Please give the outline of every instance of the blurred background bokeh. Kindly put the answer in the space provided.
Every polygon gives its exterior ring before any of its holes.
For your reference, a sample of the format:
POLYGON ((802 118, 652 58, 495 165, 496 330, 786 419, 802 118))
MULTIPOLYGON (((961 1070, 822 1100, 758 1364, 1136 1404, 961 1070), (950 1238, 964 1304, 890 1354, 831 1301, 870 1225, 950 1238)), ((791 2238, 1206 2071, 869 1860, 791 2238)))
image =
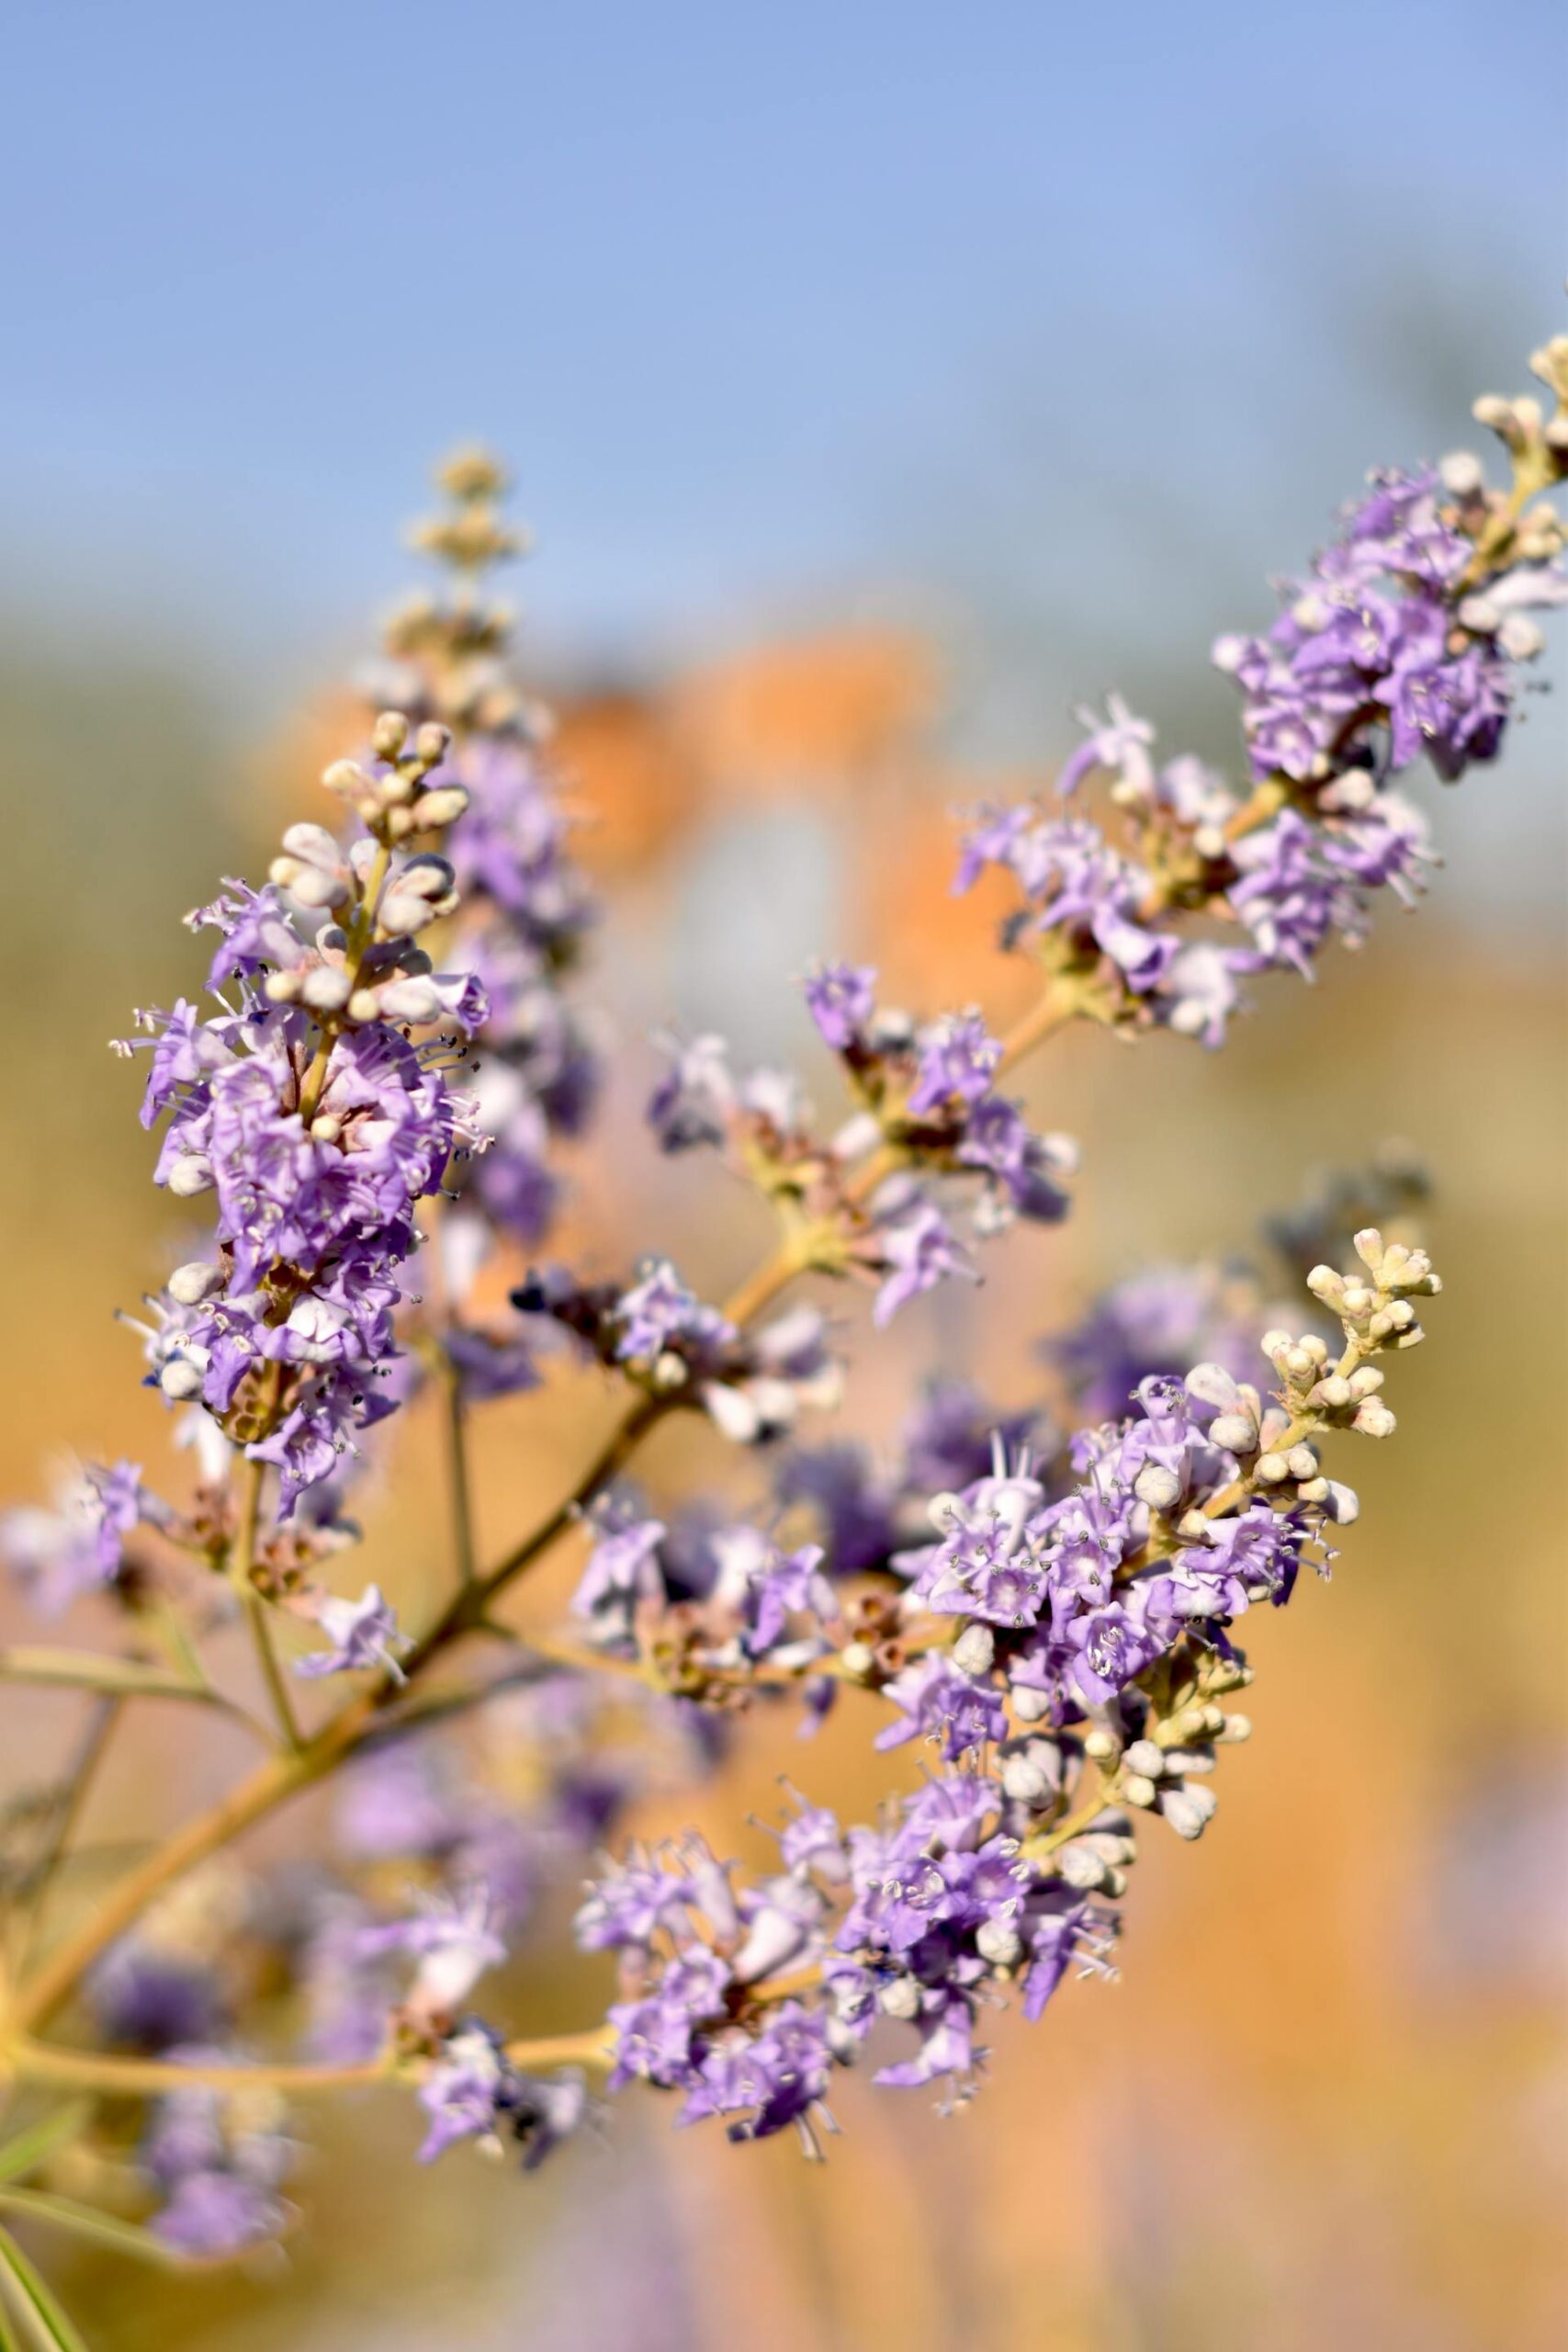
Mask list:
MULTIPOLYGON (((411 571, 394 539, 437 449, 477 430, 509 452, 545 548, 523 581, 533 682, 551 699, 608 918, 585 986, 622 1049, 565 1237, 592 1258, 660 1246, 710 1295, 747 1265, 759 1216, 711 1167, 659 1164, 637 1127, 656 1025, 724 1026, 747 1052, 810 1062, 795 978, 818 953, 877 960, 904 1001, 1010 1002, 987 909, 947 899, 952 806, 1047 775, 1072 739, 1069 706, 1118 683, 1174 749, 1231 752, 1235 699, 1204 664, 1216 628, 1254 626, 1365 468, 1465 444, 1476 391, 1523 389, 1526 351, 1561 325, 1565 195, 1552 10, 1325 1, 1313 10, 859 7, 282 6, 256 17, 175 6, 21 7, 9 18, 4 227, 8 366, 0 383, 0 750, 9 849, 0 968, 6 1344, 0 1368, 0 1487, 30 1496, 59 1450, 159 1464, 163 1425, 108 1316, 164 1270, 172 1227, 109 1035, 192 976, 179 914, 313 806, 340 675, 411 571)), ((1255 1741, 1224 1764, 1221 1818, 1200 1849, 1154 1848, 1134 1883, 1121 1984, 1066 1991, 1041 2028, 998 2027, 993 2081, 958 2117, 849 2081, 829 2165, 670 2131, 667 2105, 623 2100, 609 2132, 525 2183, 458 2154, 416 2172, 413 2118, 396 2098, 314 2118, 302 2230, 281 2258, 192 2282, 73 2257, 59 2277, 102 2352, 783 2346, 1081 2352, 1541 2349, 1566 2341, 1565 1755, 1563 726, 1551 701, 1534 701, 1502 768, 1427 796, 1448 861, 1416 920, 1391 920, 1311 990, 1277 981, 1224 1055, 1071 1035, 1030 1078, 1032 1108, 1086 1145, 1077 1211, 1060 1232, 1010 1238, 1005 1276, 858 1344, 852 1426, 886 1436, 925 1362, 972 1372, 1008 1402, 1037 1388, 1032 1340, 1139 1264, 1242 1248, 1313 1171, 1405 1136, 1437 1174, 1431 1243, 1449 1283, 1429 1348, 1400 1367, 1398 1442, 1358 1466, 1365 1513, 1335 1577, 1256 1641, 1255 1741)), ((588 1447, 581 1397, 550 1390, 492 1408, 479 1489, 488 1549, 588 1447)), ((783 1771, 874 1802, 879 1772, 847 1718, 812 1749, 761 1722, 691 1806, 726 1838, 783 1771)), ((96 1836, 134 1838, 238 1760, 166 1710, 99 1797, 96 1836)), ((434 1432, 418 1421, 369 1518, 372 1572, 407 1597, 435 1569, 434 1432)), ((544 1938, 507 1987, 517 2020, 575 2026, 601 1990, 544 1938)), ((69 1705, 4 1696, 0 1765, 37 1772, 69 1736, 69 1705)), ((652 1450, 654 1493, 716 1466, 690 1434, 652 1450)), ((564 1557, 516 1602, 520 1622, 550 1623, 570 1581, 564 1557)))

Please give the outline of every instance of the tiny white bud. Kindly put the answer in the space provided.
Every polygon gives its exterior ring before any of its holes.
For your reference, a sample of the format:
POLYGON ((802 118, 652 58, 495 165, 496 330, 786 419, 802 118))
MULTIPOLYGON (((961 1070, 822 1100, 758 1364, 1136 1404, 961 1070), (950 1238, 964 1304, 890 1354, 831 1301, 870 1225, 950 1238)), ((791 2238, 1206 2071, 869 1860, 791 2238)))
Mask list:
POLYGON ((383 986, 380 991, 380 1003, 385 1017, 390 1021, 421 1023, 437 1019, 441 1010, 440 992, 432 979, 422 976, 396 980, 383 986))
POLYGON ((1380 1400, 1369 1399, 1359 1407, 1354 1418, 1353 1426, 1359 1431, 1371 1437, 1380 1439, 1392 1435, 1396 1426, 1396 1416, 1380 1400))
POLYGON ((349 883, 341 874, 324 872, 312 865, 299 865, 292 882, 287 886, 294 899, 302 906, 319 910, 341 905, 350 895, 349 883))
POLYGON ((183 1402, 193 1400, 201 1395, 204 1385, 204 1374, 200 1366, 189 1357, 176 1356, 169 1360, 160 1371, 159 1385, 163 1393, 173 1401, 183 1402))
POLYGON ((378 919, 381 928, 389 933, 415 934, 437 919, 436 910, 421 894, 398 887, 388 890, 378 908, 378 919))
POLYGON ((1167 1510, 1179 1499, 1181 1490, 1181 1482, 1172 1470, 1155 1463, 1146 1463, 1134 1479, 1134 1490, 1138 1498, 1155 1510, 1167 1510))
POLYGON ((1468 499, 1477 495, 1483 486, 1484 475, 1480 461, 1473 453, 1463 450, 1450 452, 1439 462, 1438 470, 1444 488, 1456 498, 1468 499))
POLYGON ((1027 1685, 1014 1685, 1010 1692, 1012 1711, 1019 1723, 1029 1724, 1044 1720, 1051 1712, 1051 1699, 1048 1691, 1027 1685))
POLYGON ((165 1287, 177 1305, 196 1306, 224 1288, 224 1275, 219 1267, 207 1261, 192 1261, 176 1267, 169 1276, 165 1287))
POLYGON ((1284 1480, 1289 1474, 1287 1457, 1274 1452, 1268 1452, 1259 1456, 1255 1467, 1255 1475, 1260 1483, 1276 1484, 1284 1480))
POLYGON ((1011 1968, 1022 1956, 1024 1946, 1018 1929, 1007 1919, 988 1918, 983 1922, 976 1932, 976 1947, 981 1958, 998 1968, 1011 1968))
POLYGON ((173 1163, 167 1181, 167 1188, 175 1197, 184 1198, 193 1197, 211 1188, 214 1182, 210 1160, 202 1153, 189 1153, 179 1158, 173 1163))
POLYGON ((886 2016, 899 2021, 910 2021, 919 2014, 921 2004, 920 1989, 913 1978, 901 1976, 893 1979, 883 1985, 878 1992, 878 2005, 886 2016))
POLYGON ((347 1004, 352 991, 350 978, 344 970, 329 966, 322 966, 311 969, 303 976, 299 990, 301 1001, 313 1010, 321 1012, 338 1012, 347 1004))
POLYGON ((1085 1753, 1092 1761, 1100 1762, 1109 1760, 1117 1754, 1117 1744, 1110 1733, 1100 1727, 1096 1727, 1088 1733, 1083 1743, 1085 1753))
POLYGON ((1310 1480, 1316 1476, 1318 1469, 1317 1458, 1310 1447, 1303 1444, 1298 1444, 1291 1449, 1286 1457, 1291 1476, 1297 1480, 1310 1480))
POLYGON ((434 767, 446 757, 451 740, 450 730, 439 721, 427 721, 419 728, 415 739, 415 756, 427 766, 434 767))
POLYGON ((1226 1413, 1217 1416, 1210 1427, 1209 1434, 1214 1443, 1230 1453, 1240 1453, 1250 1451, 1255 1443, 1258 1432, 1250 1418, 1238 1414, 1226 1413))
POLYGON ((988 1671, 995 1657, 995 1636, 991 1628, 985 1623, 975 1623, 967 1625, 953 1645, 953 1662, 964 1674, 978 1678, 988 1671))
POLYGON ((1052 1776, 1036 1758, 1023 1751, 1006 1756, 1001 1762, 999 1776, 1003 1792, 1010 1799, 1035 1809, 1043 1808, 1054 1796, 1055 1785, 1052 1776))
POLYGON ((457 786, 437 787, 422 795, 415 805, 415 811, 421 831, 441 829, 459 820, 468 806, 469 796, 464 787, 457 786))
POLYGON ((862 1641, 854 1641, 845 1645, 840 1654, 840 1665, 842 1677, 852 1681, 864 1681, 875 1668, 875 1653, 871 1645, 862 1641))
POLYGON ((344 1010, 349 1020, 355 1024, 367 1024, 379 1018, 379 1003, 375 991, 368 989, 358 989, 352 994, 344 1010))
POLYGON ((360 800, 369 795, 372 789, 371 779, 358 763, 349 759, 341 759, 333 763, 323 771, 321 781, 328 790, 360 800))
POLYGON ((1217 1807, 1217 1802, 1212 1791, 1204 1787, 1185 1787, 1167 1792, 1161 1809, 1165 1818, 1179 1836, 1190 1841, 1200 1838, 1217 1807))
POLYGON ((288 1003, 297 1001, 300 993, 302 978, 299 972, 278 970, 268 975, 263 987, 268 1001, 276 1004, 288 1003))
POLYGON ((1305 1277, 1305 1286, 1315 1295, 1329 1300, 1337 1297, 1344 1286, 1342 1277, 1332 1268, 1325 1264, 1319 1264, 1311 1270, 1305 1277))
POLYGON ((1055 1869, 1067 1884, 1080 1892, 1091 1892, 1103 1885, 1107 1872, 1106 1861, 1084 1841, 1075 1841, 1063 1848, 1055 1859, 1055 1869))
POLYGON ((1340 1411, 1350 1402, 1351 1396, 1350 1383, 1344 1377, 1334 1374, 1321 1380, 1312 1393, 1312 1401, 1328 1410, 1340 1411))
POLYGON ((399 711, 386 711, 378 716, 372 732, 372 747, 378 758, 388 761, 396 760, 402 752, 410 731, 408 719, 399 711))
POLYGON ((343 1132, 343 1122, 331 1114, 322 1114, 312 1119, 309 1132, 313 1139, 325 1144, 334 1143, 340 1139, 343 1132))
POLYGON ((1222 1727, 1214 1736, 1227 1744, 1241 1744, 1250 1738, 1253 1727, 1250 1718, 1239 1713, 1224 1717, 1222 1727))
POLYGON ((1122 1782, 1122 1793, 1128 1803, 1143 1809, 1154 1805, 1157 1792, 1155 1781, 1144 1775, 1134 1772, 1122 1782))
POLYGON ((1156 1742, 1146 1737, 1132 1742, 1125 1753, 1125 1762, 1129 1771, 1152 1781, 1159 1779, 1166 1768, 1166 1754, 1156 1742))

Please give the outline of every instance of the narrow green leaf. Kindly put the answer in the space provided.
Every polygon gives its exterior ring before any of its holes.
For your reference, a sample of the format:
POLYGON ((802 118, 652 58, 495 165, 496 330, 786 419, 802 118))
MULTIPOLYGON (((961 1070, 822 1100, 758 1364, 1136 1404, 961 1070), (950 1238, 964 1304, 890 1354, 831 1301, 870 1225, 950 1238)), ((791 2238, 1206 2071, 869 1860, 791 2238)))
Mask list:
POLYGON ((136 2258, 169 2268, 184 2267, 180 2256, 150 2231, 73 2199, 49 2192, 22 2189, 0 2191, 0 2208, 29 2215, 136 2258))
POLYGON ((0 2183, 22 2180, 40 2167, 58 2149, 69 2143, 84 2129, 91 2112, 91 2102, 76 2099, 55 2109, 0 2146, 0 2183))
MULTIPOLYGON (((13 2327, 5 2294, 0 2291, 0 2352, 23 2352, 20 2339, 13 2327)), ((6 2283, 8 2274, 0 2267, 0 2289, 6 2283)))
POLYGON ((18 1646, 0 1650, 0 1679, 51 1687, 93 1690, 114 1695, 169 1697, 213 1704, 217 1694, 164 1668, 107 1655, 37 1646, 18 1646))
POLYGON ((46 2352, 88 2352, 88 2346, 34 2265, 9 2233, 0 2229, 0 2260, 8 2269, 23 2309, 46 2352))

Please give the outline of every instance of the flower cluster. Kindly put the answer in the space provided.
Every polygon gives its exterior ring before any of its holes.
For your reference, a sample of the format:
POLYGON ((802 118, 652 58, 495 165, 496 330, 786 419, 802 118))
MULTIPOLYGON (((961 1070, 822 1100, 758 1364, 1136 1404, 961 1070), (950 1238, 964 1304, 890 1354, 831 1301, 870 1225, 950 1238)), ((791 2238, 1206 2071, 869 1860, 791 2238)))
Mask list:
POLYGON ((449 958, 482 992, 482 1011, 472 1031, 471 1083, 489 1150, 456 1172, 450 1188, 459 1196, 440 1234, 446 1295, 438 1336, 463 1390, 477 1402, 532 1382, 529 1355, 515 1342, 498 1344, 466 1304, 478 1271, 497 1247, 535 1248, 549 1227, 560 1191, 552 1146, 584 1131, 598 1091, 598 1057, 589 1028, 565 991, 597 910, 570 851, 571 820, 550 763, 550 715, 519 690, 512 670, 512 616, 482 594, 489 569, 524 551, 524 539, 504 521, 505 472, 486 451, 461 449, 436 472, 447 511, 415 528, 415 544, 451 576, 450 594, 415 597, 390 616, 382 658, 362 671, 358 683, 374 707, 389 702, 448 730, 441 778, 464 794, 464 821, 445 844, 463 908, 452 928, 449 958))
POLYGON ((827 1134, 787 1074, 736 1074, 717 1037, 672 1044, 648 1118, 664 1152, 716 1151, 777 1218, 777 1246, 722 1304, 690 1290, 667 1256, 626 1250, 629 1280, 530 1261, 556 1197, 552 1144, 584 1120, 594 1057, 562 989, 592 919, 533 712, 510 680, 507 617, 478 593, 484 572, 514 548, 493 461, 468 452, 444 470, 450 509, 420 535, 457 585, 395 619, 363 753, 327 770, 344 826, 291 825, 261 888, 232 881, 192 922, 218 931, 211 1000, 141 1016, 159 1183, 213 1227, 150 1302, 145 1354, 194 1468, 188 1501, 165 1503, 132 1461, 69 1474, 53 1510, 6 1513, 0 1545, 42 1607, 112 1595, 118 1650, 7 1649, 0 1676, 96 1693, 100 1702, 67 1778, 5 1810, 0 1870, 29 1928, 0 2019, 0 2059, 26 2098, 80 2084, 97 2104, 41 2120, 18 2169, 85 2129, 122 2214, 139 2200, 165 2254, 234 2252, 287 2225, 284 2089, 403 2083, 431 2159, 458 2143, 515 2146, 532 2167, 598 2112, 590 2084, 649 2085, 745 2141, 793 2128, 815 2149, 835 2075, 870 2050, 876 2082, 966 2098, 983 2070, 985 2016, 1014 1995, 1037 2018, 1067 1972, 1108 1973, 1142 1821, 1193 1840, 1213 1818, 1219 1749, 1245 1739, 1243 1619, 1284 1605, 1359 1512, 1327 1448, 1393 1433, 1383 1360, 1417 1343, 1437 1278, 1409 1224, 1425 1180, 1397 1153, 1274 1223, 1270 1239, 1313 1306, 1292 1316, 1255 1265, 1156 1269, 1123 1281, 1040 1348, 1050 1399, 1006 1409, 963 1383, 935 1381, 886 1449, 810 1427, 844 1392, 847 1346, 818 1304, 782 1295, 801 1276, 858 1279, 877 1322, 975 1264, 968 1243, 1064 1216, 1075 1148, 1032 1126, 1008 1085, 1019 1061, 1066 1021, 1168 1027, 1218 1045, 1247 976, 1360 937, 1373 893, 1417 887, 1425 828, 1393 784, 1424 748, 1444 777, 1497 753, 1536 636, 1526 607, 1563 601, 1561 525, 1540 496, 1568 471, 1568 337, 1536 357, 1559 403, 1482 402, 1512 458, 1512 489, 1491 491, 1471 458, 1375 481, 1267 634, 1221 648, 1243 694, 1249 789, 1153 751, 1152 730, 1114 699, 1059 781, 1066 797, 1102 774, 1119 831, 1037 805, 984 811, 967 834, 959 886, 999 865, 1021 895, 1006 939, 1039 952, 1041 1000, 1004 1037, 971 1008, 918 1019, 879 1004, 869 967, 834 962, 807 977, 806 1005, 850 1100, 827 1134), (747 1706, 784 1708, 811 1731, 834 1703, 859 1711, 893 1785, 871 1822, 795 1795, 764 1871, 720 1857, 694 1833, 610 1852, 630 1808, 688 1788, 744 1736, 747 1706), (85 1788, 130 1697, 189 1702, 267 1747, 256 1768, 49 1936, 85 1788), (333 1593, 321 1568, 359 1532, 344 1508, 364 1435, 412 1397, 425 1367, 445 1416, 453 1587, 407 1635, 381 1583, 333 1593), (610 1426, 540 1519, 487 1564, 476 1545, 468 1438, 479 1407, 533 1382, 536 1342, 553 1331, 614 1404, 610 1426), (470 2004, 594 1858, 576 1938, 619 1970, 610 2009, 573 2032, 513 2040, 470 2004), (761 1496, 682 1496, 649 1506, 626 1475, 645 1437, 679 1408, 741 1445, 771 1445, 761 1496), (288 1798, 341 1771, 321 1852, 240 1876, 212 1858, 288 1798), (515 1631, 503 1611, 513 1583, 572 1541, 581 1548, 569 1627, 515 1631), (209 1661, 239 1602, 257 1647, 254 1689, 209 1661), (479 1265, 497 1256, 514 1311, 503 1324, 476 1306, 479 1265), (273 1645, 291 1614, 318 1645, 286 1676, 273 1645), (78 1996, 96 2044, 44 2038, 78 1996))
MULTIPOLYGON (((1118 843, 1090 820, 1025 804, 983 810, 969 829, 955 887, 966 890, 988 865, 1008 872, 1023 900, 1011 936, 1033 938, 1049 970, 1072 976, 1088 1009, 1118 1024, 1165 1026, 1213 1046, 1222 1043, 1245 978, 1269 968, 1291 968, 1308 978, 1328 940, 1362 941, 1373 896, 1386 888, 1409 903, 1432 859, 1425 818, 1394 786, 1424 751, 1445 781, 1497 754, 1517 695, 1516 673, 1544 643, 1529 611, 1568 602, 1560 519, 1530 497, 1564 475, 1562 420, 1544 424, 1537 402, 1484 401, 1475 413, 1500 434, 1516 460, 1512 492, 1488 490, 1478 460, 1460 452, 1434 470, 1377 473, 1303 582, 1286 583, 1281 615, 1265 637, 1223 637, 1213 658, 1241 686, 1251 792, 1245 797, 1192 756, 1156 763, 1153 729, 1112 695, 1105 720, 1083 712, 1088 738, 1057 779, 1064 801, 1095 771, 1105 774, 1125 839, 1118 843)), ((1559 338, 1532 363, 1562 399, 1568 338, 1559 338)))
MULTIPOLYGON (((1279 1385, 1267 1396, 1215 1363, 1197 1364, 1181 1383, 1145 1379, 1134 1415, 1079 1433, 1060 1493, 998 1442, 990 1472, 929 1501, 935 1539, 886 1563, 902 1580, 880 1645, 849 1631, 816 1549, 788 1558, 753 1531, 728 1530, 715 1549, 746 1566, 733 1600, 777 1637, 800 1615, 817 1629, 786 1657, 797 1675, 831 1673, 879 1693, 896 1713, 874 1744, 931 1743, 942 1768, 879 1825, 841 1831, 832 1813, 803 1802, 780 1836, 784 1872, 751 1885, 694 1838, 650 1855, 636 1849, 593 1884, 577 1919, 581 1944, 620 1953, 624 1996, 609 2012, 616 2041, 611 2088, 637 2077, 682 2093, 682 2121, 725 2114, 733 2138, 762 2137, 793 2122, 809 2138, 835 2065, 850 2065, 879 2017, 915 2027, 917 2053, 877 2070, 880 2085, 974 2087, 978 2014, 1016 1984, 1033 2019, 1075 1959, 1085 1973, 1106 1971, 1118 1923, 1102 1900, 1124 1891, 1139 1813, 1156 1815, 1183 1839, 1198 1838, 1213 1816, 1216 1742, 1244 1740, 1249 1725, 1220 1702, 1251 1678, 1231 1630, 1254 1604, 1288 1602, 1304 1560, 1331 1556, 1326 1533, 1358 1516, 1354 1492, 1323 1474, 1318 1443, 1336 1429, 1382 1438, 1394 1429, 1373 1357, 1420 1340, 1416 1300, 1440 1288, 1425 1255, 1368 1230, 1356 1237, 1360 1266, 1348 1277, 1318 1267, 1310 1286, 1340 1319, 1344 1346, 1336 1361, 1320 1335, 1271 1331, 1262 1344, 1279 1385)), ((580 1605, 648 1594, 666 1530, 634 1521, 601 1540, 580 1605)))

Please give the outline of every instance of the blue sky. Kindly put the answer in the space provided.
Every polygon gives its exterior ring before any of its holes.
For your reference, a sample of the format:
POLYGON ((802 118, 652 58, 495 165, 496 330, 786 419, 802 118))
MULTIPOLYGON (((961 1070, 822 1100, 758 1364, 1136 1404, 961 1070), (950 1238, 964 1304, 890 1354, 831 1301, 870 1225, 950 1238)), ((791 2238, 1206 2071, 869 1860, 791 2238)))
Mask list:
POLYGON ((1120 597, 1133 620, 1188 575, 1253 576, 1293 559, 1368 460, 1463 436, 1462 388, 1519 384, 1523 349, 1560 322, 1564 208, 1552 11, 1320 1, 1310 8, 1145 6, 84 6, 11 9, 3 220, 7 360, 0 393, 0 506, 11 601, 105 616, 164 637, 193 628, 271 685, 404 576, 390 539, 434 450, 479 431, 512 454, 545 549, 526 592, 547 641, 611 650, 679 646, 910 583, 1015 623, 1106 630, 1120 597))

